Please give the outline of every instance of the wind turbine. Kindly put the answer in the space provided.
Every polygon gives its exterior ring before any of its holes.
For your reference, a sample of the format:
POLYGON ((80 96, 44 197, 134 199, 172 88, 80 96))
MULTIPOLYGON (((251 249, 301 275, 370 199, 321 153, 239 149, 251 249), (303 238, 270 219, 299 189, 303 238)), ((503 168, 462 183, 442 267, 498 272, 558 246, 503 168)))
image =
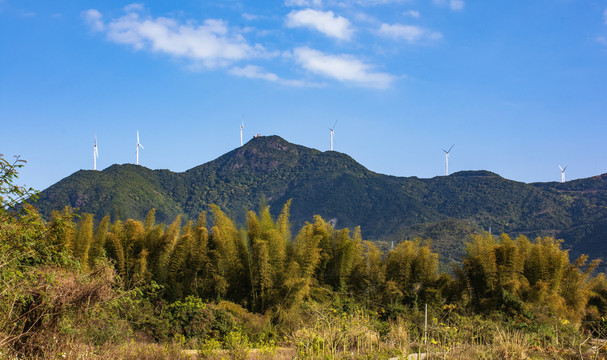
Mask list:
POLYGON ((137 138, 136 155, 136 164, 139 165, 139 148, 140 146, 143 150, 144 148, 142 144, 141 146, 139 139, 139 134, 137 130, 137 138))
POLYGON ((95 138, 93 154, 94 165, 94 169, 92 170, 96 170, 96 161, 98 157, 98 153, 97 140, 96 135, 95 133, 95 138))
POLYGON ((566 165, 564 168, 560 165, 559 166, 559 167, 561 171, 561 183, 564 183, 565 181, 565 171, 567 167, 566 165))
POLYGON ((452 149, 454 145, 454 144, 448 149, 450 150, 443 150, 445 153, 445 174, 447 177, 449 173, 448 170, 448 166, 449 154, 452 149))
POLYGON ((337 122, 337 120, 334 124, 333 128, 330 128, 330 135, 331 139, 330 146, 330 150, 333 151, 333 144, 334 134, 334 130, 337 122))
POLYGON ((243 135, 244 123, 242 120, 240 128, 240 145, 242 148, 243 144, 243 135))

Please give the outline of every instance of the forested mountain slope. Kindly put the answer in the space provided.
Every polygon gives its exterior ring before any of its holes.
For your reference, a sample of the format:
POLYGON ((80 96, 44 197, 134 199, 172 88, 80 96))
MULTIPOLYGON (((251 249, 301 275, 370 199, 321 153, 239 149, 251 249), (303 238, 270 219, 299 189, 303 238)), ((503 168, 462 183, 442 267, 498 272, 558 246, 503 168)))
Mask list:
MULTIPOLYGON (((157 221, 170 222, 180 213, 192 219, 214 202, 239 222, 243 222, 246 209, 256 209, 261 201, 265 201, 276 214, 288 199, 293 199, 291 210, 292 223, 299 226, 317 214, 341 227, 361 226, 364 238, 376 240, 398 240, 416 235, 433 235, 437 240, 459 237, 465 228, 467 232, 492 229, 493 233, 505 232, 530 236, 548 235, 565 238, 565 247, 573 246, 573 253, 589 252, 594 257, 607 255, 603 245, 607 230, 607 174, 563 183, 539 183, 529 184, 508 180, 488 171, 465 171, 429 179, 390 176, 371 172, 345 154, 332 151, 323 152, 288 142, 277 136, 256 137, 244 145, 212 161, 181 173, 164 170, 152 170, 136 165, 114 165, 102 171, 80 170, 43 191, 37 205, 43 215, 49 216, 51 211, 69 205, 83 212, 95 214, 97 219, 108 213, 114 218, 144 218, 148 210, 156 208, 157 221)), ((445 240, 437 252, 452 251, 446 247, 462 246, 445 240)))

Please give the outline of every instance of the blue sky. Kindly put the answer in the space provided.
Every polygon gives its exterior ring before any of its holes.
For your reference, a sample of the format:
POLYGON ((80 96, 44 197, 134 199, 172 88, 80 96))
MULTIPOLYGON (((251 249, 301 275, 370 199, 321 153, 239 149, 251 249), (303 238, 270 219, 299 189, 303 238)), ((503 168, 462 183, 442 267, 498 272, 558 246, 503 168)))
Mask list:
POLYGON ((154 1, 54 1, 0 0, 0 152, 8 157, 17 154, 28 161, 19 181, 41 190, 80 169, 92 169, 94 135, 98 137, 98 170, 116 163, 135 163, 136 130, 141 138, 140 164, 149 168, 182 171, 211 160, 239 146, 239 127, 243 120, 246 141, 256 134, 279 135, 288 141, 325 151, 330 148, 330 128, 335 122, 335 150, 346 153, 371 170, 397 176, 433 177, 444 174, 444 150, 455 144, 449 159, 449 171, 488 169, 510 179, 527 182, 560 180, 559 165, 567 165, 567 180, 607 173, 607 1, 540 0, 528 1, 414 0, 154 1))

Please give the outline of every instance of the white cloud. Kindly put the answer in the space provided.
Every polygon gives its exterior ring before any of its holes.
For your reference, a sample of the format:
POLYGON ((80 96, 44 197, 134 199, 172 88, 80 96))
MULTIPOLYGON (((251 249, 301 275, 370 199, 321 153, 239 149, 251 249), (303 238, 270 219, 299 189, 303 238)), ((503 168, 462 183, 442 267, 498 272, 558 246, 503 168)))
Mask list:
POLYGON ((419 18, 420 16, 420 12, 415 10, 408 10, 403 13, 404 16, 408 16, 416 18, 419 18))
POLYGON ((337 16, 331 11, 326 12, 310 9, 304 9, 306 10, 292 11, 287 15, 286 25, 291 28, 300 27, 305 27, 314 29, 328 36, 337 38, 343 40, 349 40, 353 33, 350 21, 343 17, 337 16))
POLYGON ((453 10, 462 10, 464 6, 464 1, 462 0, 450 0, 449 5, 452 11, 453 10))
POLYGON ((102 16, 100 12, 98 10, 92 9, 88 9, 90 10, 82 11, 81 15, 93 31, 103 31, 104 29, 104 24, 102 20, 102 16))
POLYGON ((350 83, 361 86, 379 88, 388 88, 394 79, 392 75, 379 72, 374 72, 372 66, 364 63, 358 59, 350 55, 328 55, 316 50, 306 47, 298 47, 293 50, 293 55, 295 59, 304 69, 316 74, 332 78, 343 82, 350 83))
POLYGON ((433 0, 433 3, 440 6, 449 6, 451 10, 462 10, 465 4, 466 3, 462 0, 433 0))
POLYGON ((130 12, 143 11, 145 8, 143 4, 141 3, 133 3, 124 7, 123 10, 126 12, 130 12))
POLYGON ((600 36, 596 38, 596 41, 602 45, 606 45, 607 47, 607 38, 603 36, 600 36))
POLYGON ((205 20, 202 25, 197 25, 192 21, 182 24, 173 19, 164 17, 153 18, 139 13, 144 8, 139 4, 132 4, 125 7, 127 14, 121 17, 110 21, 104 25, 101 21, 101 15, 95 8, 84 12, 85 18, 93 29, 106 31, 108 39, 114 42, 133 46, 136 49, 146 49, 196 61, 208 68, 220 66, 226 66, 233 62, 254 57, 258 57, 267 55, 262 46, 250 46, 240 34, 232 32, 223 20, 211 19, 205 20))
POLYGON ((291 7, 309 7, 313 6, 316 7, 321 7, 322 5, 322 0, 285 0, 285 5, 291 7))
POLYGON ((262 68, 258 66, 254 65, 248 65, 243 67, 233 67, 230 71, 231 74, 242 77, 254 79, 260 79, 279 84, 284 85, 297 87, 308 86, 320 86, 319 84, 304 82, 306 81, 284 79, 273 73, 269 72, 262 68))
POLYGON ((418 41, 422 39, 429 39, 433 40, 442 38, 442 34, 439 32, 430 31, 418 26, 398 24, 389 24, 383 23, 378 31, 379 34, 384 36, 389 37, 396 39, 403 39, 408 42, 413 43, 418 41))
POLYGON ((231 73, 238 76, 249 78, 262 79, 272 82, 280 82, 280 77, 273 73, 267 72, 259 66, 252 65, 248 65, 244 67, 235 67, 230 70, 230 74, 231 73))
POLYGON ((260 17, 257 15, 248 13, 244 13, 241 15, 243 19, 250 21, 259 19, 260 17))

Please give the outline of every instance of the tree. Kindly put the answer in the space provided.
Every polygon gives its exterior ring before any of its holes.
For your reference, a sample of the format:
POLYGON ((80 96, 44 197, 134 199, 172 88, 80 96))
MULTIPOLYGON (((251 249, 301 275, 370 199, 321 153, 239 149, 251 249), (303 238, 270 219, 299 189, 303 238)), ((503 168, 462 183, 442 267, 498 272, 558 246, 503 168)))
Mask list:
POLYGON ((266 305, 268 301, 269 294, 273 285, 269 253, 267 242, 263 240, 259 240, 254 243, 253 248, 252 271, 253 304, 257 311, 263 312, 266 308, 266 305))
MULTIPOLYGON (((350 276, 349 283, 351 288, 363 301, 372 304, 379 297, 381 289, 385 287, 385 264, 383 260, 383 255, 374 243, 369 241, 362 241, 359 246, 359 255, 356 259, 350 276)), ((356 232, 355 230, 355 238, 357 238, 356 232)), ((393 297, 388 298, 393 299, 393 297)))
POLYGON ((153 244, 154 250, 156 252, 153 264, 149 264, 153 267, 154 278, 161 284, 166 284, 168 277, 168 265, 171 255, 180 235, 181 225, 181 215, 179 215, 167 228, 163 235, 159 238, 157 243, 153 244))
POLYGON ((8 209, 13 209, 24 200, 28 199, 37 200, 39 192, 31 188, 14 184, 15 180, 18 179, 18 170, 23 167, 24 167, 27 162, 16 155, 15 159, 12 163, 5 159, 3 154, 0 154, 0 212, 4 212, 8 209))
POLYGON ((186 286, 190 281, 188 280, 192 275, 188 265, 189 265, 192 248, 192 237, 191 220, 184 227, 181 232, 181 236, 174 247, 170 255, 168 265, 168 281, 167 285, 169 290, 168 294, 170 298, 174 300, 183 298, 187 295, 191 294, 191 290, 186 286))
POLYGON ((287 266, 285 284, 292 306, 296 305, 309 296, 311 288, 317 284, 315 274, 321 259, 321 249, 319 246, 321 236, 314 234, 314 226, 307 222, 300 230, 296 236, 293 243, 293 252, 292 257, 287 266))
POLYGON ((417 239, 414 241, 404 241, 398 244, 396 248, 388 253, 386 257, 386 281, 395 284, 397 288, 403 295, 403 300, 416 308, 425 302, 435 302, 437 296, 435 287, 435 283, 438 278, 438 255, 431 252, 429 243, 422 245, 422 239, 417 239))
POLYGON ((76 240, 72 249, 74 257, 79 260, 83 270, 87 270, 89 266, 89 253, 91 245, 93 241, 93 215, 84 213, 81 217, 81 219, 78 225, 76 240))
POLYGON ((104 248, 109 228, 110 222, 110 216, 106 215, 100 222, 97 226, 93 238, 93 242, 90 249, 89 254, 89 267, 93 268, 93 266, 97 260, 105 255, 104 248))
POLYGON ((61 334, 60 328, 73 314, 85 312, 97 303, 104 301, 113 296, 112 284, 115 278, 111 267, 101 265, 90 271, 82 271, 89 265, 86 256, 92 235, 92 218, 84 217, 81 222, 81 232, 77 238, 74 234, 73 214, 69 208, 54 213, 50 222, 46 222, 32 206, 23 203, 19 212, 15 212, 16 204, 30 197, 32 190, 13 185, 13 181, 17 176, 16 170, 21 167, 20 159, 11 165, 0 155, 0 347, 3 358, 46 358, 50 355, 47 351, 61 334), (80 272, 71 255, 72 245, 76 246, 82 266, 80 272))
POLYGON ((357 245, 353 239, 349 235, 349 229, 340 229, 333 238, 332 247, 332 253, 333 255, 329 267, 329 272, 328 283, 333 286, 334 290, 345 291, 348 278, 354 264, 357 251, 357 245))
POLYGON ((232 220, 216 205, 211 205, 213 217, 213 226, 211 230, 211 235, 209 239, 209 255, 213 270, 213 282, 214 292, 218 298, 227 298, 233 300, 243 299, 250 294, 250 280, 247 280, 248 270, 242 265, 247 263, 249 258, 248 249, 245 244, 240 233, 236 228, 232 220))

